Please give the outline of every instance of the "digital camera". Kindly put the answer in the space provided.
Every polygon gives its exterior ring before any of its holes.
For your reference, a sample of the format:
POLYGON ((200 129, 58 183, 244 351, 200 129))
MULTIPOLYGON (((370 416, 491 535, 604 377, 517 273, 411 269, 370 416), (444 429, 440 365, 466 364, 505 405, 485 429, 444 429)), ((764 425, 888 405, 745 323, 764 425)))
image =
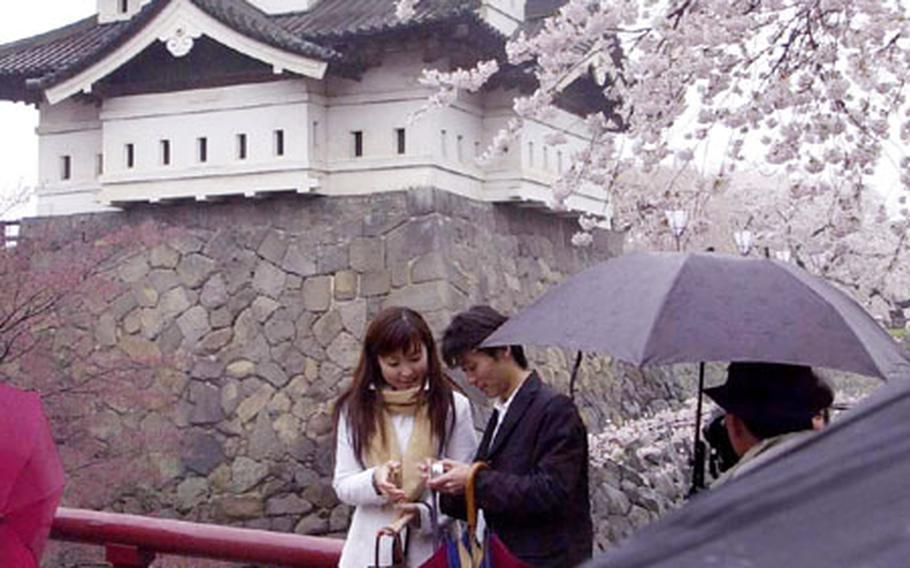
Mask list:
POLYGON ((713 417, 708 423, 703 430, 703 435, 709 446, 708 461, 709 467, 709 471, 712 477, 716 478, 736 464, 739 459, 729 439, 724 422, 724 418, 725 414, 721 413, 713 417))

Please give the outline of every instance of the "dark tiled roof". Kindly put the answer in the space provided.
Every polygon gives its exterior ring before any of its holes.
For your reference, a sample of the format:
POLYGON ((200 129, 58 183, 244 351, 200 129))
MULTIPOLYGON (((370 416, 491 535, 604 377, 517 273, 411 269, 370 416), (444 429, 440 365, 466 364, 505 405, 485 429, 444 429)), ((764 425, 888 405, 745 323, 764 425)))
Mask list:
POLYGON ((559 8, 567 2, 567 0, 528 0, 526 4, 525 15, 525 21, 520 27, 518 31, 524 33, 528 36, 534 36, 542 29, 546 19, 556 13, 559 8))
POLYGON ((92 16, 68 26, 37 36, 0 46, 0 77, 22 75, 29 77, 39 77, 52 72, 77 65, 82 58, 102 51, 117 38, 123 35, 125 30, 132 27, 133 22, 119 22, 102 26, 97 24, 97 16, 92 16))
MULTIPOLYGON (((247 36, 280 49, 338 64, 338 71, 350 66, 357 69, 359 53, 339 54, 333 47, 343 48, 349 40, 389 32, 420 29, 466 18, 478 24, 482 36, 500 48, 503 37, 476 16, 481 0, 421 0, 416 6, 414 16, 403 23, 395 15, 396 0, 321 0, 310 10, 275 16, 269 16, 245 0, 191 0, 196 6, 224 24, 247 36)), ((0 46, 0 99, 39 101, 41 96, 37 87, 45 88, 75 75, 115 50, 152 20, 171 0, 153 0, 128 21, 99 24, 94 16, 48 33, 0 46)), ((565 0, 535 0, 550 4, 565 0)))
POLYGON ((219 21, 241 33, 265 43, 291 52, 324 60, 336 59, 339 55, 329 48, 323 47, 301 38, 284 27, 273 17, 269 16, 244 0, 191 0, 195 5, 219 21))
POLYGON ((479 6, 479 0, 422 0, 416 5, 414 16, 405 22, 398 20, 395 8, 396 0, 320 0, 311 10, 277 17, 284 27, 293 32, 311 38, 351 36, 390 31, 397 28, 410 28, 442 21, 472 12, 479 6))
MULTIPOLYGON (((147 24, 171 0, 154 0, 128 21, 98 24, 96 15, 65 27, 47 33, 0 46, 0 95, 8 95, 11 91, 22 90, 17 98, 27 98, 24 93, 24 80, 37 79, 40 86, 53 85, 80 72, 121 45, 135 32, 147 24), (10 88, 9 82, 17 79, 23 83, 19 88, 10 88)), ((191 0, 201 9, 216 19, 243 34, 280 49, 324 60, 334 59, 340 56, 329 48, 323 47, 300 37, 282 27, 278 21, 268 16, 244 0, 191 0)))
POLYGON ((567 2, 567 0, 527 0, 525 10, 525 15, 526 19, 535 19, 548 17, 558 10, 557 9, 567 2))

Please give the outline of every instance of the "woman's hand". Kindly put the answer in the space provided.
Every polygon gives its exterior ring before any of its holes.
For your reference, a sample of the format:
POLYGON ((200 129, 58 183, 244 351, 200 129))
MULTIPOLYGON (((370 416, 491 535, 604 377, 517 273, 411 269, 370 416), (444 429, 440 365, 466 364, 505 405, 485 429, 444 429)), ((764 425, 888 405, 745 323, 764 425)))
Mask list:
POLYGON ((407 523, 417 528, 421 526, 420 504, 407 502, 403 502, 395 505, 395 510, 402 513, 402 518, 408 518, 407 523))
POLYGON ((398 503, 403 501, 406 497, 405 492, 399 488, 396 482, 401 476, 401 466, 400 462, 394 461, 389 461, 375 468, 373 475, 373 483, 374 487, 378 493, 384 496, 389 503, 398 503))

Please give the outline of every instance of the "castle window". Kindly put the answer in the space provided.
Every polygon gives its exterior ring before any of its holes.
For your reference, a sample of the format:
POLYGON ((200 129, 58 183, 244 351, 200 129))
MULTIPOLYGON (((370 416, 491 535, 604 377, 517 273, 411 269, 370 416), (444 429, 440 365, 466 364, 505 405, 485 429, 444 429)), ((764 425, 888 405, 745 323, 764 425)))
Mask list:
POLYGON ((274 131, 274 152, 276 156, 283 156, 285 153, 285 139, 284 130, 279 129, 274 131))
POLYGON ((456 140, 456 157, 459 162, 463 161, 463 152, 462 148, 463 144, 463 135, 457 135, 456 140))
POLYGON ((236 143, 237 159, 241 160, 245 160, 247 157, 247 136, 245 133, 237 134, 236 143))
POLYGON ((71 156, 65 155, 61 156, 60 165, 60 180, 67 180, 71 179, 71 156))
POLYGON ((17 246, 20 232, 20 224, 17 222, 6 222, 2 224, 3 230, 3 246, 6 248, 12 248, 17 246))
POLYGON ((104 163, 103 158, 103 153, 97 153, 95 159, 95 172, 97 177, 103 174, 104 163))
POLYGON ((543 168, 545 169, 549 169, 549 151, 547 146, 545 145, 543 148, 543 168))
POLYGON ((405 154, 406 150, 406 146, 405 129, 403 128, 396 129, 397 150, 397 154, 401 155, 405 154))
POLYGON ((447 157, 447 131, 444 129, 440 131, 440 136, 441 154, 443 158, 447 157))
POLYGON ((474 156, 475 158, 479 158, 481 154, 480 143, 479 141, 475 141, 474 144, 474 156))
POLYGON ((128 12, 129 6, 129 0, 119 0, 119 11, 121 14, 125 14, 128 12))
POLYGON ((528 143, 528 166, 533 168, 534 164, 534 144, 531 140, 528 143))
POLYGON ((161 164, 166 166, 171 164, 171 151, 170 140, 164 139, 160 141, 160 158, 161 164))
POLYGON ((353 141, 353 153, 354 157, 363 157, 363 131, 352 131, 353 141))
POLYGON ((312 146, 314 149, 319 148, 320 144, 319 143, 318 129, 319 125, 319 121, 312 121, 312 146))
POLYGON ((203 163, 207 162, 208 158, 208 146, 206 137, 198 137, 197 140, 197 158, 198 162, 203 163))
POLYGON ((133 143, 127 143, 125 146, 125 160, 127 168, 133 168, 135 165, 135 147, 133 143))
POLYGON ((557 170, 559 174, 563 174, 563 159, 562 152, 558 150, 557 155, 557 170))

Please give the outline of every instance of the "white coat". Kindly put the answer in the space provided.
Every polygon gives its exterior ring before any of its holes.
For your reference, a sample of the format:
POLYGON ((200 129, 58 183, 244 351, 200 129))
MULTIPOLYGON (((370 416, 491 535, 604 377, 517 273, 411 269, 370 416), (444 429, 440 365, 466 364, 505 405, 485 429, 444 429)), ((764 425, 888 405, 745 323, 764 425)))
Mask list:
MULTIPOLYGON (((339 565, 342 568, 363 568, 374 565, 374 545, 377 532, 395 519, 395 512, 392 506, 386 506, 383 496, 377 494, 372 483, 374 467, 363 469, 354 453, 346 418, 343 411, 338 424, 335 467, 333 487, 340 501, 355 507, 339 565)), ((454 392, 455 421, 454 427, 440 458, 449 458, 463 462, 470 462, 475 454, 477 443, 470 404, 463 395, 454 392)), ((407 562, 408 567, 417 567, 434 553, 433 535, 428 517, 425 513, 426 508, 422 507, 420 529, 410 528, 407 562)), ((393 424, 398 437, 399 447, 406 448, 413 428, 413 416, 393 416, 393 424)), ((391 550, 390 539, 385 538, 380 553, 380 565, 391 565, 391 550)), ((429 503, 429 492, 421 498, 429 503)))

